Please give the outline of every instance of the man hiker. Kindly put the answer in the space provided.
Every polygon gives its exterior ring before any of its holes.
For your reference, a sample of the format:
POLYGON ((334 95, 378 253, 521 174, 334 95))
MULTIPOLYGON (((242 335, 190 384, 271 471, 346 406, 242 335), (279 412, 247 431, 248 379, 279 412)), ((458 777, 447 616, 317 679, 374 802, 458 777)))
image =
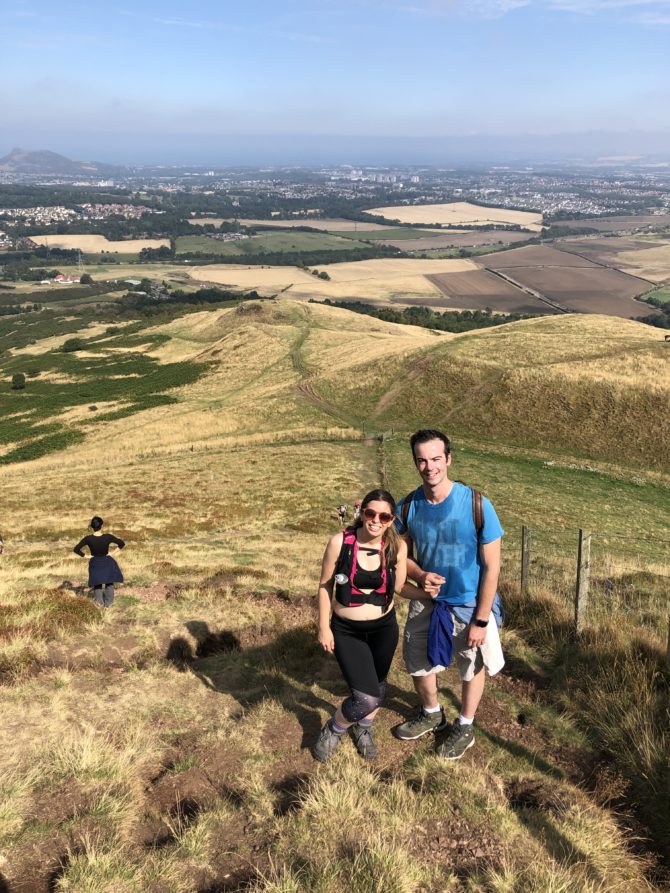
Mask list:
POLYGON ((424 429, 415 433, 410 440, 415 465, 423 484, 398 503, 396 527, 414 553, 407 561, 408 578, 416 583, 421 592, 412 597, 404 633, 403 655, 421 704, 416 716, 393 729, 395 736, 403 740, 415 739, 432 731, 436 731, 436 753, 447 759, 459 759, 474 743, 473 721, 483 693, 486 670, 493 676, 504 664, 499 635, 502 608, 497 591, 503 530, 491 502, 476 491, 447 477, 452 458, 449 438, 439 430, 424 429), (453 654, 462 680, 461 713, 452 723, 447 723, 438 698, 437 674, 445 669, 453 654))

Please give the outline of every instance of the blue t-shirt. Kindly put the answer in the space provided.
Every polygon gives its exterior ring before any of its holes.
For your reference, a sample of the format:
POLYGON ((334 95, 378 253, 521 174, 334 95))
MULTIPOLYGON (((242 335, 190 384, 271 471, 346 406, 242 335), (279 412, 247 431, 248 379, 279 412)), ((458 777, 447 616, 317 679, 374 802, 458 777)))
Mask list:
MULTIPOLYGON (((493 506, 486 497, 482 497, 483 515, 483 526, 478 536, 474 523, 472 503, 472 489, 455 481, 448 497, 438 504, 428 503, 422 485, 414 492, 408 513, 407 526, 413 541, 416 561, 423 570, 439 573, 446 579, 437 598, 452 606, 475 605, 479 587, 481 568, 479 545, 490 543, 502 537, 504 532, 493 506)), ((396 528, 401 535, 407 531, 402 521, 403 498, 397 506, 396 528)))

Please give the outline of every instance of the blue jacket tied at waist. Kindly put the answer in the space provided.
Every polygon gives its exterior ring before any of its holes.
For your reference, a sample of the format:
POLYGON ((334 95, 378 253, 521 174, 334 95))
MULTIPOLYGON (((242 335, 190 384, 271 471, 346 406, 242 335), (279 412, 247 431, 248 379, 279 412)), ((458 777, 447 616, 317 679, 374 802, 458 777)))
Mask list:
POLYGON ((439 666, 448 667, 451 662, 453 650, 453 617, 450 609, 445 601, 435 601, 428 631, 428 657, 430 664, 434 667, 439 666))

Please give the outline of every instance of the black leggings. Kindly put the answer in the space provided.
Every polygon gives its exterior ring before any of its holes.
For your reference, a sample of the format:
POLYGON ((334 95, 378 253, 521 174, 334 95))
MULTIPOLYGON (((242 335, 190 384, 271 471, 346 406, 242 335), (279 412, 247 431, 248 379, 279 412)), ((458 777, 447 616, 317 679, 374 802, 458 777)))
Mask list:
POLYGON ((342 714, 348 722, 357 722, 379 707, 384 699, 386 680, 398 642, 399 632, 395 608, 382 617, 372 620, 355 621, 332 615, 331 624, 335 644, 334 653, 344 677, 351 690, 351 695, 342 705, 342 714))

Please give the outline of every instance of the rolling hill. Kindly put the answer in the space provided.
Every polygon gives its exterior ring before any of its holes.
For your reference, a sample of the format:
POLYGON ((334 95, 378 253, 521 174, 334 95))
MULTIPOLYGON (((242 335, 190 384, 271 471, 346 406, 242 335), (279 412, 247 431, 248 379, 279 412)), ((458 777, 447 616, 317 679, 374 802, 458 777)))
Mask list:
MULTIPOLYGON (((391 324, 323 305, 286 301, 255 301, 171 319, 89 327, 68 316, 48 338, 4 331, 1 478, 4 546, 0 584, 0 886, 13 893, 253 891, 257 893, 334 893, 345 885, 354 893, 506 893, 659 891, 667 880, 667 679, 661 666, 667 625, 667 564, 661 543, 670 521, 667 412, 669 347, 651 327, 612 317, 559 316, 456 335, 391 324), (315 646, 313 597, 323 545, 338 525, 333 510, 382 482, 399 496, 417 484, 406 440, 411 429, 430 423, 454 435, 454 475, 482 488, 496 502, 506 533, 502 587, 510 618, 504 635, 508 668, 487 687, 476 747, 457 766, 441 764, 426 741, 402 745, 387 732, 415 706, 411 684, 397 655, 378 729, 381 757, 375 768, 357 761, 347 746, 330 765, 316 767, 307 751, 321 723, 345 691, 338 670, 315 646), (119 559, 127 579, 112 610, 99 615, 85 595, 85 564, 70 551, 96 512, 129 544, 119 559), (593 529, 591 625, 580 639, 571 628, 576 527, 593 529), (518 591, 518 542, 521 523, 531 525, 535 537, 530 592, 518 591), (25 371, 26 389, 11 391, 11 375, 25 371), (77 337, 80 349, 64 353, 63 340, 77 337)), ((451 672, 442 692, 451 713, 457 705, 457 685, 451 672)))

